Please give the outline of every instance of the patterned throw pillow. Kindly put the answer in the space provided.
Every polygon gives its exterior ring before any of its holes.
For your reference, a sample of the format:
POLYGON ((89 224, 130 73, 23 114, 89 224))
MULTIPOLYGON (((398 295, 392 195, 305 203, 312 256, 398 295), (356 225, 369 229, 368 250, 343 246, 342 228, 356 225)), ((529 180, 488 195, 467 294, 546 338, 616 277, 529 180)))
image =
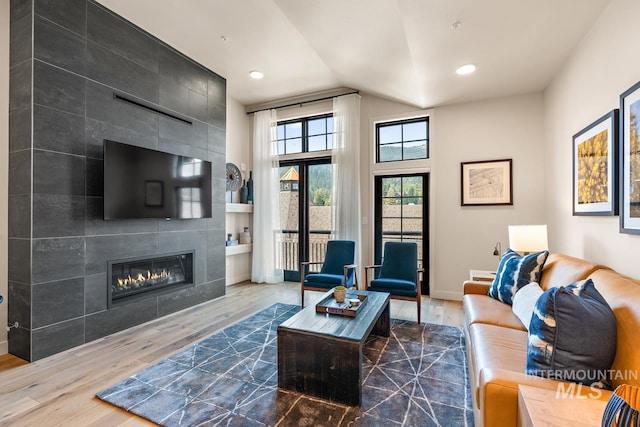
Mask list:
POLYGON ((530 323, 526 370, 528 374, 588 385, 610 387, 610 369, 616 353, 617 327, 613 312, 603 297, 596 289, 591 279, 573 283, 565 287, 549 288, 538 300, 530 323))
POLYGON ((512 306, 513 295, 522 287, 532 282, 539 282, 541 273, 549 253, 547 250, 522 256, 511 249, 507 249, 501 258, 496 274, 496 276, 489 290, 488 295, 512 306))

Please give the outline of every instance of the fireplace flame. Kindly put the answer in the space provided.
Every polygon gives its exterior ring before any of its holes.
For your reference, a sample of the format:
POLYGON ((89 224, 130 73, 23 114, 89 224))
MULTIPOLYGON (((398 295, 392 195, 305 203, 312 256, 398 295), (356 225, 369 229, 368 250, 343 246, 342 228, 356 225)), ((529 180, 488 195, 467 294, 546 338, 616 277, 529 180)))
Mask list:
POLYGON ((148 281, 152 281, 167 278, 171 276, 171 272, 164 269, 160 272, 151 273, 148 269, 146 276, 142 273, 138 273, 134 278, 130 274, 125 278, 118 278, 117 281, 119 287, 143 283, 148 281))

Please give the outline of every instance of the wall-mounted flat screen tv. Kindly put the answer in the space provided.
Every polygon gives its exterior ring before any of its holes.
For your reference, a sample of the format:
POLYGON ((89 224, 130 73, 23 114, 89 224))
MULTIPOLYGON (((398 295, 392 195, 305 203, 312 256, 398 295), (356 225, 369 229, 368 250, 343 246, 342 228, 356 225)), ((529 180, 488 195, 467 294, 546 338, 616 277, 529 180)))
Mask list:
POLYGON ((182 156, 112 141, 104 140, 104 220, 111 220, 142 218, 186 219, 211 217, 211 192, 212 178, 211 163, 200 159, 182 156))

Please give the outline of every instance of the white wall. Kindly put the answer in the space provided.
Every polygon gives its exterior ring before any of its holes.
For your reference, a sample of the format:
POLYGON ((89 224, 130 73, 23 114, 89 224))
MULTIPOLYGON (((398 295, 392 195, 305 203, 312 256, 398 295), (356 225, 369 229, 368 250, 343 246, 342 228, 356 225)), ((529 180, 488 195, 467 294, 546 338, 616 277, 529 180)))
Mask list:
MULTIPOLYGON (((462 282, 469 278, 469 269, 495 269, 498 259, 492 255, 495 242, 501 241, 503 250, 508 246, 507 226, 511 224, 536 224, 544 222, 544 174, 542 94, 532 94, 436 108, 431 111, 431 162, 424 162, 430 169, 431 248, 432 256, 431 295, 436 298, 462 299, 462 282), (460 163, 467 161, 500 159, 513 158, 514 206, 460 207, 460 163)), ((370 96, 363 96, 362 109, 362 165, 363 201, 369 221, 373 218, 371 169, 371 151, 374 146, 373 122, 387 117, 396 118, 417 113, 414 107, 370 96)), ((363 227, 364 252, 372 260, 372 225, 363 227)))
POLYGON ((8 151, 9 147, 8 138, 9 76, 9 0, 0 0, 0 65, 0 110, 0 295, 4 296, 5 302, 0 305, 0 355, 8 352, 7 334, 5 327, 8 317, 7 304, 8 292, 7 288, 8 278, 8 204, 8 151))
POLYGON ((549 239, 553 250, 607 265, 624 274, 640 278, 640 266, 637 255, 640 250, 640 235, 619 234, 619 217, 572 217, 572 136, 601 116, 619 106, 619 95, 640 80, 640 55, 638 55, 640 4, 637 0, 612 0, 591 29, 544 93, 546 172, 546 214, 549 224, 549 239))
MULTIPOLYGON (((226 149, 226 162, 236 164, 241 170, 244 179, 248 179, 249 173, 252 167, 252 158, 250 146, 248 119, 243 105, 231 97, 227 95, 226 149)), ((248 252, 247 253, 226 257, 226 281, 227 285, 249 280, 251 276, 251 256, 248 252)), ((244 227, 252 227, 250 214, 238 213, 226 213, 226 232, 234 234, 234 239, 238 238, 238 232, 242 231, 244 227)), ((239 192, 234 192, 234 202, 239 202, 239 192)))

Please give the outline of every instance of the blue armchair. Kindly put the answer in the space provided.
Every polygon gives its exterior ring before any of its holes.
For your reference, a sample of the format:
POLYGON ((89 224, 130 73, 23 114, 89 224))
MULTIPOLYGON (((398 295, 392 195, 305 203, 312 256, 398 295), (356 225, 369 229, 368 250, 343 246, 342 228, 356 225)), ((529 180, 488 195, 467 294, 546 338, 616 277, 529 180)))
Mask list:
POLYGON ((414 242, 386 242, 384 248, 383 260, 381 265, 373 265, 365 267, 365 281, 368 291, 373 291, 386 292, 390 294, 391 299, 414 301, 417 303, 417 313, 418 325, 421 320, 421 298, 420 275, 425 270, 417 267, 417 244, 414 242), (374 270, 374 278, 369 282, 368 274, 369 270, 374 270), (379 270, 379 274, 375 277, 375 270, 379 270))
POLYGON ((305 290, 321 291, 326 291, 336 286, 341 285, 349 288, 357 285, 356 264, 354 264, 355 256, 355 242, 347 240, 330 240, 327 244, 327 248, 324 262, 302 262, 300 267, 301 281, 301 306, 304 307, 304 294, 305 290), (315 264, 323 264, 319 273, 308 272, 308 267, 315 264))

